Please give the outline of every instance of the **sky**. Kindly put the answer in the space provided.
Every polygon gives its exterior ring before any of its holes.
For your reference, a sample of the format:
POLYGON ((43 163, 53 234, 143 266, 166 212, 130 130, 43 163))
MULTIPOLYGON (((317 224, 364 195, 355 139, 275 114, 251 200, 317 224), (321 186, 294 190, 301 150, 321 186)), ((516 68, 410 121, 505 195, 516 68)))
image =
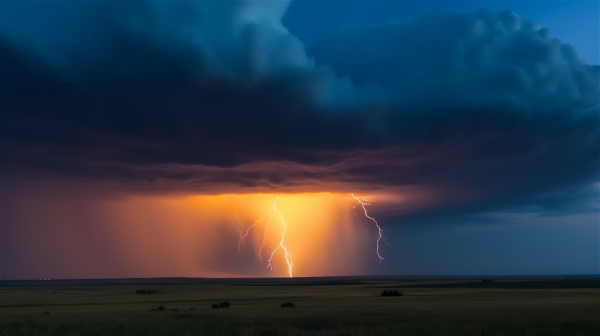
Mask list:
POLYGON ((0 6, 0 194, 0 279, 180 277, 263 277, 363 275, 497 275, 600 274, 599 2, 595 1, 423 1, 138 1, 1 1, 0 6))

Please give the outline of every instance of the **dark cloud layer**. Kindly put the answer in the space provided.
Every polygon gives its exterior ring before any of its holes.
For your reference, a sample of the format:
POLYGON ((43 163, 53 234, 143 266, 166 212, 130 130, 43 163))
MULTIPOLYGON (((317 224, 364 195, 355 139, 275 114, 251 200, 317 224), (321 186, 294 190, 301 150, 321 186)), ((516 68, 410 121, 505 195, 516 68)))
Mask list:
MULTIPOLYGON (((420 195, 398 207, 405 219, 434 218, 503 210, 564 214, 596 211, 597 201, 599 134, 599 67, 584 64, 571 46, 551 37, 550 33, 508 11, 496 14, 483 11, 451 16, 424 16, 411 23, 345 27, 314 45, 306 55, 301 43, 279 23, 286 4, 234 2, 168 3, 90 3, 76 14, 89 16, 87 23, 74 27, 69 41, 46 37, 24 39, 3 20, 1 44, 2 169, 8 177, 61 176, 119 183, 125 188, 156 191, 236 192, 318 190, 345 191, 389 190, 420 195)), ((73 15, 55 11, 56 20, 73 15)))

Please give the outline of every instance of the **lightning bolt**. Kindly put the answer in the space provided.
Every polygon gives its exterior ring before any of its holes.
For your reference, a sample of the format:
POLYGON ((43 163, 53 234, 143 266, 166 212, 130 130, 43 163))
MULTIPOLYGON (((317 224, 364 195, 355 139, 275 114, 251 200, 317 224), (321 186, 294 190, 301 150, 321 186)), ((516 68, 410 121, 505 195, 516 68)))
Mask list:
POLYGON ((278 199, 278 195, 273 204, 273 211, 278 214, 282 222, 283 227, 283 231, 281 240, 277 247, 273 250, 270 258, 267 263, 267 267, 271 268, 272 271, 272 268, 271 261, 275 253, 280 247, 284 250, 286 258, 286 261, 288 265, 290 278, 292 278, 292 271, 293 263, 292 265, 291 255, 287 250, 283 244, 285 238, 286 228, 285 222, 283 217, 276 209, 276 203, 278 199))
POLYGON ((264 218, 262 218, 254 222, 254 224, 247 228, 246 233, 245 235, 241 237, 241 245, 247 250, 246 246, 244 244, 243 239, 247 236, 248 236, 250 229, 251 229, 259 222, 264 220, 264 218))
MULTIPOLYGON (((380 248, 379 244, 381 239, 383 238, 382 234, 382 230, 375 219, 369 216, 367 211, 365 207, 365 205, 370 205, 369 201, 363 198, 362 199, 357 197, 352 193, 351 196, 359 202, 352 208, 356 208, 360 203, 364 211, 366 217, 370 219, 374 222, 378 229, 377 249, 376 251, 379 258, 380 265, 382 260, 386 260, 380 255, 380 248)), ((385 237, 384 240, 385 242, 385 237)))
POLYGON ((262 254, 262 251, 263 247, 268 246, 266 247, 270 248, 267 244, 266 246, 267 230, 270 222, 271 214, 269 214, 269 217, 264 229, 263 243, 259 251, 260 261, 261 263, 263 259, 261 252, 262 254))
MULTIPOLYGON (((237 245, 238 253, 238 254, 234 260, 236 260, 241 254, 241 247, 243 247, 247 252, 247 248, 244 244, 244 238, 248 236, 249 232, 252 228, 256 226, 257 223, 264 220, 265 219, 264 217, 256 221, 250 226, 246 229, 246 233, 242 236, 243 229, 243 225, 240 221, 237 214, 237 209, 236 212, 236 218, 238 222, 238 226, 239 240, 237 245)), ((262 258, 261 256, 261 260, 262 262, 262 258)), ((270 219, 270 214, 269 217, 270 219)), ((264 246, 264 241, 263 244, 264 246)))
POLYGON ((238 223, 238 228, 237 230, 239 234, 239 240, 237 246, 238 253, 234 261, 241 255, 241 247, 243 244, 242 232, 243 230, 243 225, 240 221, 237 212, 237 210, 235 210, 235 213, 236 219, 238 223))
MULTIPOLYGON (((263 259, 262 252, 265 246, 272 250, 270 257, 267 261, 267 267, 272 270, 272 260, 275 254, 280 248, 284 251, 288 268, 290 278, 293 278, 293 264, 291 255, 284 244, 285 236, 287 229, 285 221, 281 213, 277 211, 276 206, 279 197, 278 195, 274 201, 272 209, 280 218, 283 228, 280 241, 274 249, 266 244, 268 229, 270 224, 272 212, 269 213, 267 221, 264 228, 263 239, 263 243, 258 253, 260 258, 261 263, 263 259)), ((358 203, 352 207, 355 208, 359 205, 361 206, 366 217, 374 222, 378 230, 378 236, 376 244, 376 251, 380 264, 385 258, 381 256, 381 253, 385 253, 380 247, 380 241, 382 240, 387 243, 385 238, 382 233, 382 229, 374 218, 369 215, 366 206, 371 205, 371 203, 366 199, 361 197, 357 197, 352 193, 351 195, 358 203)), ((250 230, 256 226, 259 222, 264 221, 266 217, 257 220, 250 226, 246 230, 245 234, 243 234, 243 225, 240 221, 236 210, 235 214, 238 222, 238 226, 237 230, 239 234, 239 240, 237 245, 238 253, 235 259, 241 256, 241 248, 247 249, 244 244, 244 240, 249 234, 250 230)))

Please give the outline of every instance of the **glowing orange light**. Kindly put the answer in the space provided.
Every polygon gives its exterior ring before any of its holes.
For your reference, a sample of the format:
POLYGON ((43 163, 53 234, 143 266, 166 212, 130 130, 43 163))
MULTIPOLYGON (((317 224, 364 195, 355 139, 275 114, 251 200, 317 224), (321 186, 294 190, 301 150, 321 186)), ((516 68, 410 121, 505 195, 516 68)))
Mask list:
MULTIPOLYGON (((267 245, 267 235, 271 218, 272 212, 269 213, 268 217, 264 217, 255 221, 252 225, 247 228, 245 234, 243 234, 243 225, 240 221, 236 210, 236 217, 238 224, 237 230, 239 234, 239 238, 237 247, 238 251, 238 254, 235 259, 237 259, 241 254, 241 248, 247 249, 244 244, 244 240, 249 234, 250 230, 256 226, 260 222, 267 219, 264 229, 262 243, 258 253, 261 263, 263 259, 262 251, 265 246, 272 250, 270 257, 267 261, 267 267, 273 270, 272 259, 279 248, 283 249, 285 254, 286 260, 288 267, 289 276, 293 277, 293 265, 291 253, 289 253, 288 249, 284 244, 286 231, 287 231, 286 223, 281 213, 276 208, 279 197, 278 195, 273 202, 272 211, 278 215, 281 221, 283 230, 281 234, 281 239, 274 249, 267 245)), ((380 264, 385 258, 381 256, 381 253, 385 253, 380 247, 380 242, 382 238, 385 243, 385 238, 382 233, 383 231, 376 220, 368 214, 368 212, 365 207, 372 204, 368 200, 362 197, 356 197, 353 193, 351 195, 358 203, 352 207, 355 208, 360 204, 362 206, 365 216, 369 219, 373 221, 378 229, 378 236, 376 244, 376 251, 380 264)), ((292 239, 298 237, 292 237, 292 239)))
POLYGON ((370 205, 369 201, 363 198, 362 199, 357 197, 352 193, 351 196, 359 202, 353 207, 355 208, 360 204, 362 207, 364 211, 366 217, 370 219, 374 222, 378 229, 377 249, 376 251, 379 258, 380 265, 382 260, 386 260, 380 255, 380 248, 379 243, 383 236, 382 235, 382 231, 383 231, 375 219, 369 216, 367 211, 365 207, 365 205, 370 205))
MULTIPOLYGON (((24 238, 18 242, 35 242, 36 249, 43 252, 40 258, 27 260, 44 272, 59 271, 62 277, 78 277, 97 278, 106 273, 112 277, 155 277, 174 276, 228 278, 252 276, 257 277, 290 277, 283 248, 279 247, 271 260, 272 269, 265 267, 273 249, 278 246, 282 238, 283 224, 279 215, 272 210, 276 196, 280 196, 274 207, 285 220, 285 237, 283 244, 293 260, 292 277, 340 276, 365 272, 365 252, 375 262, 372 251, 377 232, 367 219, 353 207, 358 202, 348 193, 311 192, 287 193, 278 190, 279 194, 263 193, 201 195, 179 194, 150 194, 76 200, 40 197, 31 199, 39 211, 19 214, 19 220, 28 223, 26 227, 44 231, 42 236, 24 238), (102 241, 111 244, 104 257, 94 252, 100 236, 90 236, 79 230, 82 220, 102 230, 102 241), (108 267, 72 267, 88 259, 90 264, 102 264, 108 267), (50 230, 36 224, 51 219, 52 226, 62 230, 50 230), (261 253, 264 264, 259 261, 259 249, 263 244, 261 253), (51 264, 53 260, 63 260, 60 265, 51 264), (52 243, 61 244, 64 248, 56 249, 52 243), (238 242, 240 255, 235 262, 238 242), (247 230, 256 220, 262 218, 255 226, 247 230), (86 211, 78 213, 79 207, 85 207, 86 211)), ((393 202, 386 194, 375 192, 370 196, 360 193, 356 197, 365 197, 370 201, 393 202)), ((365 205, 370 216, 382 221, 375 209, 365 205)), ((380 243, 382 249, 386 251, 384 234, 380 243)), ((388 256, 381 250, 379 254, 387 260, 388 256)))

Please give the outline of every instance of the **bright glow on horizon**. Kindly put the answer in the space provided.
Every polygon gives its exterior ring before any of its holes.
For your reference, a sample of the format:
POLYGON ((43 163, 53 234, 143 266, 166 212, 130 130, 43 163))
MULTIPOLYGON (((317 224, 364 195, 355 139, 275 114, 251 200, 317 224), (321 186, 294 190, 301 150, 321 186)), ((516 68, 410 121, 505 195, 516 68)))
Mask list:
MULTIPOLYGON (((211 196, 216 198, 227 199, 234 198, 230 201, 235 207, 240 221, 248 226, 241 229, 237 228, 238 244, 245 249, 238 247, 241 252, 240 258, 236 257, 236 267, 247 269, 261 265, 265 257, 268 269, 276 274, 285 270, 288 278, 298 274, 309 277, 313 268, 317 267, 330 274, 343 265, 360 264, 355 261, 365 258, 358 255, 367 243, 363 236, 357 232, 365 229, 352 219, 352 197, 347 194, 318 193, 270 195, 266 194, 211 196), (264 249, 270 249, 268 258, 263 255, 264 249), (265 215, 264 208, 268 209, 269 213, 265 215), (280 258, 279 249, 283 251, 280 258), (247 252, 257 251, 257 254, 247 252), (267 200, 271 205, 266 205, 267 200), (339 261, 343 258, 344 262, 339 261)), ((200 196, 205 198, 210 196, 200 196)))
MULTIPOLYGON (((277 201, 279 200, 279 196, 276 196, 271 210, 278 215, 281 221, 283 230, 281 234, 281 239, 275 248, 276 249, 272 249, 271 255, 267 262, 267 266, 272 272, 273 268, 271 263, 276 252, 281 248, 284 252, 290 278, 292 278, 293 263, 291 254, 285 246, 284 243, 286 230, 286 224, 283 216, 276 208, 277 201)), ((353 193, 351 196, 359 202, 352 207, 355 208, 359 204, 362 206, 365 216, 369 219, 373 221, 378 229, 378 237, 376 241, 377 248, 376 251, 381 266, 381 260, 385 260, 380 254, 380 248, 379 243, 382 238, 382 230, 377 221, 369 215, 365 207, 366 205, 370 205, 369 201, 363 198, 356 197, 353 193)), ((256 224, 264 219, 264 218, 257 220, 250 226, 246 230, 246 234, 242 237, 243 225, 240 221, 236 211, 236 218, 238 225, 239 240, 237 246, 238 253, 235 259, 236 260, 240 257, 242 245, 246 251, 247 249, 243 242, 243 239, 248 236, 250 229, 256 226, 256 224)), ((265 225, 262 245, 258 253, 260 257, 260 262, 262 262, 262 249, 267 246, 265 242, 267 237, 268 224, 270 223, 270 213, 269 215, 269 219, 265 225)))
MULTIPOLYGON (((39 267, 52 278, 137 277, 291 277, 336 276, 367 273, 377 259, 371 250, 376 238, 371 235, 373 228, 364 221, 352 207, 356 201, 347 193, 260 194, 184 195, 136 195, 87 199, 58 199, 48 208, 40 207, 40 212, 29 213, 30 222, 41 223, 49 220, 55 229, 45 231, 45 226, 39 226, 45 236, 35 241, 48 251, 39 267), (265 267, 268 259, 271 267, 265 267), (84 231, 81 223, 87 224, 84 231)), ((367 196, 382 199, 381 194, 367 196)))

